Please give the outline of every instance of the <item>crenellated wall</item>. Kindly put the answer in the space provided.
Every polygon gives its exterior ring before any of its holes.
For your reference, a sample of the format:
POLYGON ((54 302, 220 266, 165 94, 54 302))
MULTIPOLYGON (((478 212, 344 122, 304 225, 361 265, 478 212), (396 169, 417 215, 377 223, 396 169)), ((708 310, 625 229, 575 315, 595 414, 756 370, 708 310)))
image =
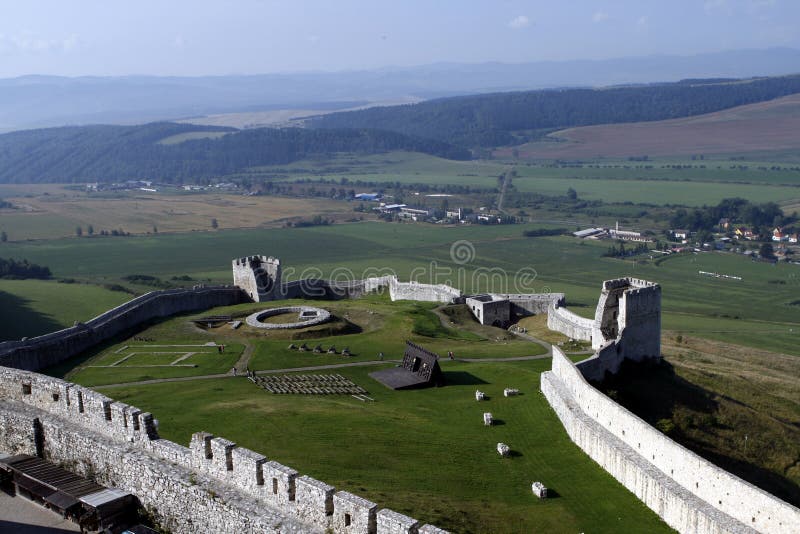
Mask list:
POLYGON ((0 343, 0 366, 4 366, 30 370, 38 370, 57 364, 117 335, 148 321, 181 313, 246 302, 246 295, 236 286, 196 286, 195 288, 154 291, 133 299, 88 321, 63 330, 21 341, 8 341, 0 343))
MULTIPOLYGON (((63 464, 80 473, 94 475, 100 482, 124 489, 136 495, 165 527, 176 533, 197 531, 227 533, 286 532, 386 533, 395 532, 417 532, 419 522, 388 510, 379 510, 376 504, 307 476, 225 439, 203 432, 194 433, 188 448, 160 438, 152 415, 81 386, 31 372, 0 367, 0 450, 10 453, 40 454, 52 461, 63 464)), ((441 532, 428 524, 426 532, 441 532)))

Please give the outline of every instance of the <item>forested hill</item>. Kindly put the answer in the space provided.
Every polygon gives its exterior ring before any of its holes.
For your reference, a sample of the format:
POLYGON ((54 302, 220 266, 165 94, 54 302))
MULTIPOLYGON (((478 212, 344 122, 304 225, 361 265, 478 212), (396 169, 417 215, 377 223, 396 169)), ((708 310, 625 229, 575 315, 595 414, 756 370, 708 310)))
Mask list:
POLYGON ((295 128, 238 130, 170 123, 153 123, 139 126, 83 126, 21 131, 0 135, 0 183, 83 182, 114 182, 132 179, 140 179, 174 183, 191 182, 221 176, 261 165, 286 164, 313 155, 341 152, 374 153, 392 150, 405 150, 422 152, 453 159, 466 159, 470 157, 469 151, 453 147, 445 143, 412 137, 401 133, 368 129, 336 129, 312 130, 295 128), (205 135, 209 138, 194 138, 205 135))
POLYGON ((800 75, 740 80, 687 80, 675 83, 593 89, 544 90, 488 94, 432 100, 410 105, 371 108, 357 111, 335 113, 316 118, 309 123, 315 128, 379 128, 432 139, 464 147, 491 147, 518 144, 537 137, 546 131, 568 127, 601 124, 660 120, 697 115, 772 99, 800 92, 800 75))

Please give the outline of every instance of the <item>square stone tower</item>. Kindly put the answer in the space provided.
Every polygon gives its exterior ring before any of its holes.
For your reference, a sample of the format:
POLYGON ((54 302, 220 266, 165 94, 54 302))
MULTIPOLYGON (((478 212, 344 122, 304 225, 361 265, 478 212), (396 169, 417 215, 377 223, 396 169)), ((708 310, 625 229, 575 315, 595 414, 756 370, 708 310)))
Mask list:
POLYGON ((660 357, 661 305, 661 289, 658 284, 635 278, 621 278, 604 282, 596 310, 592 334, 592 345, 595 351, 609 341, 617 341, 617 350, 626 358, 637 361, 660 357))
POLYGON ((247 293, 254 302, 258 302, 281 299, 282 295, 280 259, 259 255, 254 255, 232 260, 233 283, 247 293))

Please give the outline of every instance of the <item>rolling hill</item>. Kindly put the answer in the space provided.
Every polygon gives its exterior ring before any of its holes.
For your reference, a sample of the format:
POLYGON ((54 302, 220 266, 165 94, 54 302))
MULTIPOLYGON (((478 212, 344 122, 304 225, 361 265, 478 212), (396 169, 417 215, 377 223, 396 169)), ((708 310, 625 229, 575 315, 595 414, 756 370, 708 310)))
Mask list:
MULTIPOLYGON (((548 135, 544 140, 529 143, 516 147, 520 158, 573 160, 580 159, 675 156, 691 155, 777 153, 791 151, 800 153, 800 94, 777 99, 692 117, 671 120, 588 126, 561 130, 548 135)), ((511 148, 496 151, 499 155, 511 155, 511 148)))

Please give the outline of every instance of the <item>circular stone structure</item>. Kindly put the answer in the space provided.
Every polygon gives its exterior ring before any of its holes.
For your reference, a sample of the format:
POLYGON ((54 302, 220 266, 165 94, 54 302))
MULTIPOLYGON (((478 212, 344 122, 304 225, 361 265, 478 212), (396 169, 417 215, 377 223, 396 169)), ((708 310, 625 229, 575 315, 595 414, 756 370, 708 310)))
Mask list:
POLYGON ((307 306, 293 306, 289 307, 280 307, 263 310, 249 315, 245 320, 246 324, 252 327, 262 329, 296 329, 321 324, 330 320, 331 314, 325 309, 307 306), (293 323, 269 323, 261 322, 266 318, 287 313, 298 313, 298 321, 293 323))

